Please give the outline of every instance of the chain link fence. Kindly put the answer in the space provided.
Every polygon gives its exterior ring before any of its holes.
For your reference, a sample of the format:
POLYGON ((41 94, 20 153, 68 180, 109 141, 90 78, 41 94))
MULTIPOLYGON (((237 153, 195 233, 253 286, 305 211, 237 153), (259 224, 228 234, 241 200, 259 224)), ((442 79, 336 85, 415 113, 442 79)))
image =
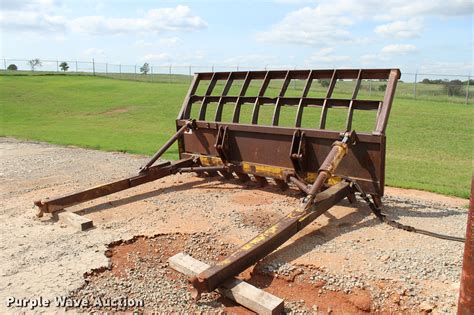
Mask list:
MULTIPOLYGON (((43 75, 52 74, 75 75, 88 75, 103 76, 118 79, 162 83, 187 84, 191 81, 193 73, 198 72, 231 71, 264 70, 289 69, 303 69, 308 67, 282 66, 264 66, 260 67, 250 66, 229 66, 211 65, 207 66, 197 65, 154 65, 150 64, 146 67, 142 64, 132 65, 90 61, 64 60, 39 60, 38 65, 32 65, 31 60, 19 59, 10 59, 4 58, 1 74, 10 75, 43 75)), ((472 97, 474 90, 474 81, 470 75, 442 74, 419 73, 413 72, 402 72, 402 77, 397 88, 397 97, 403 97, 407 98, 445 101, 470 104, 474 103, 472 97)), ((369 80, 362 83, 361 91, 370 96, 380 96, 385 92, 386 83, 378 80, 369 80)), ((301 89, 304 82, 295 82, 291 87, 296 90, 301 89)))

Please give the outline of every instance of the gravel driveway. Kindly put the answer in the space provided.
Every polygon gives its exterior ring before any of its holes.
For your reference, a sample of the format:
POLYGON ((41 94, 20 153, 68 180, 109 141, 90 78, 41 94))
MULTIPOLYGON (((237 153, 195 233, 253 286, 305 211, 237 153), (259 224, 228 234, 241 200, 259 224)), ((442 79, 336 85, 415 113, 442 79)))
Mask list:
MULTIPOLYGON (((272 222, 298 205, 300 196, 296 189, 281 193, 274 185, 260 189, 253 183, 242 184, 235 180, 228 181, 184 175, 176 175, 70 208, 93 220, 96 227, 83 233, 53 220, 48 215, 38 220, 32 205, 36 199, 63 194, 134 174, 147 157, 111 152, 105 152, 4 138, 0 138, 1 166, 1 195, 0 218, 2 222, 0 237, 0 298, 5 302, 8 297, 53 299, 58 296, 85 296, 89 294, 128 294, 145 300, 145 311, 193 310, 239 312, 239 308, 211 293, 206 303, 196 304, 190 298, 186 282, 167 268, 166 259, 174 250, 163 250, 166 242, 210 263, 261 231, 272 222), (158 255, 148 262, 156 269, 147 276, 159 278, 161 268, 171 279, 154 282, 149 288, 130 266, 121 266, 126 263, 119 255, 131 255, 129 249, 116 249, 111 259, 116 259, 116 267, 126 271, 118 276, 104 253, 114 241, 133 239, 139 235, 149 236, 158 255), (164 303, 175 296, 180 298, 178 304, 164 303), (106 283, 119 283, 111 287, 106 283), (157 293, 150 296, 150 289, 157 293), (96 268, 99 272, 89 273, 96 268)), ((462 258, 463 244, 395 230, 379 223, 361 200, 355 206, 343 201, 252 268, 256 275, 242 274, 257 286, 259 277, 272 277, 265 289, 285 299, 288 312, 343 312, 355 307, 361 311, 391 310, 396 311, 432 311, 436 313, 455 313, 462 258), (332 303, 330 298, 347 300, 347 308, 332 303), (301 298, 291 290, 292 286, 301 287, 301 298), (362 305, 358 296, 367 295, 367 305, 362 305)), ((384 209, 389 216, 403 223, 450 235, 465 236, 468 200, 415 191, 388 188, 384 200, 384 209)), ((144 276, 146 258, 153 254, 138 251, 134 260, 144 276)), ((8 308, 2 301, 1 314, 28 310, 28 308, 8 308)), ((34 311, 63 313, 65 309, 37 307, 34 311)))

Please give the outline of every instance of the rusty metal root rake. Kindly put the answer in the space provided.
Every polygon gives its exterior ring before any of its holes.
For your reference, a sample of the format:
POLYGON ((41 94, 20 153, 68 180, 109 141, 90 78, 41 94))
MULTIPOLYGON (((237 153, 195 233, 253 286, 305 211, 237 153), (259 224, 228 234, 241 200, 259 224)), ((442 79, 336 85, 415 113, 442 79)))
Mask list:
POLYGON ((250 180, 251 175, 261 187, 268 184, 267 178, 272 178, 280 188, 285 189, 292 183, 307 196, 304 205, 290 213, 263 232, 243 245, 235 252, 190 280, 195 288, 194 295, 197 299, 202 292, 214 290, 225 280, 241 272, 271 252, 346 196, 352 203, 356 191, 363 192, 371 196, 376 206, 380 206, 384 188, 385 158, 385 132, 396 86, 400 73, 398 69, 340 69, 335 70, 301 70, 222 72, 200 73, 195 75, 176 121, 177 133, 139 170, 138 175, 61 197, 35 201, 40 217, 44 213, 52 213, 70 206, 130 188, 174 174, 186 172, 204 173, 211 176, 219 174, 227 179, 234 178, 234 174, 242 181, 250 180), (362 83, 368 80, 382 80, 386 82, 386 89, 382 100, 360 99, 358 95, 362 83), (374 131, 370 132, 353 132, 353 114, 361 111, 376 111, 374 131), (338 130, 326 130, 327 114, 334 109, 347 109, 345 125, 338 130), (155 164, 165 151, 171 147, 177 140, 180 160, 155 164), (342 81, 355 83, 352 93, 347 97, 334 97, 335 85, 342 81), (319 122, 310 127, 303 127, 303 112, 316 110, 320 112, 319 122), (320 97, 309 97, 314 84, 323 80, 330 80, 326 93, 320 97), (284 109, 294 110, 294 124, 289 127, 279 126, 284 109), (273 113, 267 125, 258 122, 266 108, 271 108, 273 113), (293 81, 303 87, 299 93, 290 93, 288 88, 293 81), (243 123, 245 108, 252 108, 248 123, 243 123), (205 119, 211 107, 216 109, 213 118, 205 119), (255 82, 259 85, 252 89, 255 82))

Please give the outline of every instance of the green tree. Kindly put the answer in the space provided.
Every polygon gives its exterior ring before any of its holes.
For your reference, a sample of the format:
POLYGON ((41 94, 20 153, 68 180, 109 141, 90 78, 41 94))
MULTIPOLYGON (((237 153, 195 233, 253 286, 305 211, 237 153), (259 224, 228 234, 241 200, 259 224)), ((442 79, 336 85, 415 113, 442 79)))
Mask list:
POLYGON ((15 71, 19 69, 18 68, 15 64, 10 64, 7 68, 7 70, 15 71))
POLYGON ((63 61, 59 66, 60 67, 62 71, 66 72, 69 68, 69 64, 68 66, 67 62, 63 61))
POLYGON ((144 63, 142 67, 140 67, 140 72, 141 72, 146 75, 150 70, 150 67, 148 63, 144 63))
POLYGON ((36 67, 41 67, 42 65, 42 63, 40 59, 36 58, 28 61, 28 65, 30 66, 32 71, 35 71, 36 67))
POLYGON ((319 83, 320 83, 322 87, 328 87, 330 85, 330 81, 325 79, 323 79, 321 80, 320 78, 319 83))
POLYGON ((456 79, 456 80, 447 81, 443 82, 443 85, 444 89, 448 96, 461 96, 464 94, 463 91, 463 85, 462 81, 456 79))

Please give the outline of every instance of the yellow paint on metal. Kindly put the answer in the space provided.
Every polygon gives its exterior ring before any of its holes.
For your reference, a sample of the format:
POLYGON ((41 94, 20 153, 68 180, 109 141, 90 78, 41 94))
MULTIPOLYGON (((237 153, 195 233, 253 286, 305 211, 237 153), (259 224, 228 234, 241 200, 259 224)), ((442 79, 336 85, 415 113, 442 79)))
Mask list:
POLYGON ((263 241, 268 237, 274 234, 278 231, 278 226, 279 224, 277 223, 269 228, 265 231, 244 245, 243 245, 241 249, 244 250, 248 250, 252 248, 258 244, 263 241))
MULTIPOLYGON (((292 169, 266 165, 246 162, 241 162, 242 171, 248 174, 252 174, 260 176, 280 179, 284 179, 285 172, 292 171, 292 169)), ((209 156, 201 155, 194 155, 193 158, 198 158, 202 166, 219 166, 223 165, 222 160, 218 157, 209 156)), ((313 183, 317 176, 317 172, 309 172, 304 174, 304 180, 309 183, 313 183)), ((341 181, 339 177, 334 176, 334 178, 331 178, 328 182, 330 186, 334 185, 341 181)))
POLYGON ((282 178, 283 176, 283 172, 284 168, 276 167, 267 165, 257 164, 253 164, 245 162, 242 162, 241 165, 242 168, 245 173, 253 174, 262 175, 270 177, 282 178))
POLYGON ((200 155, 199 155, 195 157, 198 157, 202 166, 219 166, 223 165, 222 160, 218 157, 208 156, 200 155))
POLYGON ((332 186, 337 184, 341 182, 342 180, 343 179, 337 176, 333 176, 331 177, 327 180, 327 184, 328 186, 332 186))

